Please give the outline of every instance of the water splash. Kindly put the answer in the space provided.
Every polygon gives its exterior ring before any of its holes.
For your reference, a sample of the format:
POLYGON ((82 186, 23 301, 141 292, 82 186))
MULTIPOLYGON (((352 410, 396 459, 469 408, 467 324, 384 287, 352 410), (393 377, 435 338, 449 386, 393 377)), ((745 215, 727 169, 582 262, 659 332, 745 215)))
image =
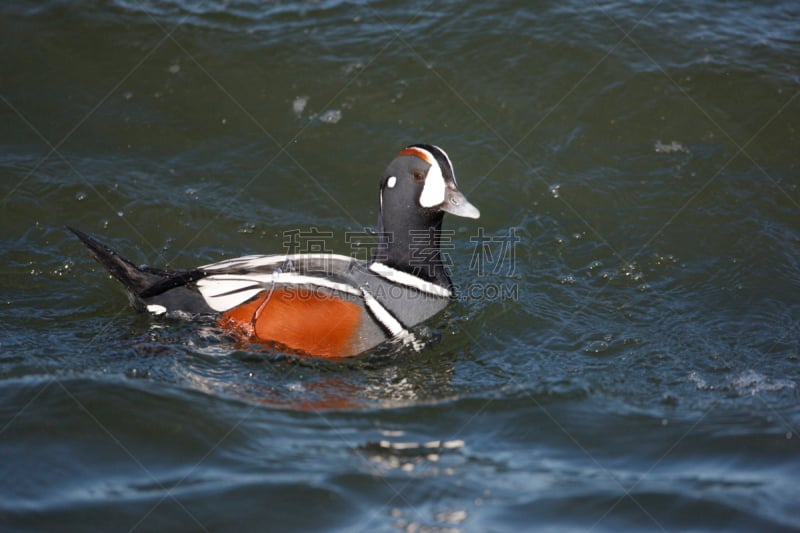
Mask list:
POLYGON ((342 118, 342 114, 341 110, 328 110, 322 113, 319 118, 320 121, 327 124, 335 124, 339 122, 342 118))
POLYGON ((301 116, 307 105, 309 98, 308 96, 297 96, 292 103, 292 109, 295 115, 299 117, 301 116))
POLYGON ((676 141, 672 141, 668 144, 662 143, 662 140, 657 140, 654 146, 655 153, 662 153, 666 154, 677 153, 687 153, 689 152, 688 148, 684 145, 676 141))

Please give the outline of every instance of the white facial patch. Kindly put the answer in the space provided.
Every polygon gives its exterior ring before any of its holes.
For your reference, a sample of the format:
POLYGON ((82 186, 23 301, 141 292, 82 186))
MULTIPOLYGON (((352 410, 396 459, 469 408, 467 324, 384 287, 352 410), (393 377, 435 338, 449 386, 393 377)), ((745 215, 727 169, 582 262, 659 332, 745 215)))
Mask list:
POLYGON ((394 176, 390 176, 387 180, 386 187, 391 189, 395 187, 397 180, 398 179, 394 176))
POLYGON ((422 192, 420 193, 419 203, 421 207, 430 208, 442 204, 445 199, 446 184, 440 168, 438 164, 432 164, 426 177, 422 192))

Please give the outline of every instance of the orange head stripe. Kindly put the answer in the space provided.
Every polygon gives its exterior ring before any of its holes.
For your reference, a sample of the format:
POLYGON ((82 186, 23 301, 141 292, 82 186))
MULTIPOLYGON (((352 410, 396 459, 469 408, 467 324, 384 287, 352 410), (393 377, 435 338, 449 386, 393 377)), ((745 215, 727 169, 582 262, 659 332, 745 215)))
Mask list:
POLYGON ((423 160, 432 166, 436 163, 428 152, 424 150, 417 148, 413 147, 409 147, 400 152, 398 156, 414 156, 419 158, 423 160))

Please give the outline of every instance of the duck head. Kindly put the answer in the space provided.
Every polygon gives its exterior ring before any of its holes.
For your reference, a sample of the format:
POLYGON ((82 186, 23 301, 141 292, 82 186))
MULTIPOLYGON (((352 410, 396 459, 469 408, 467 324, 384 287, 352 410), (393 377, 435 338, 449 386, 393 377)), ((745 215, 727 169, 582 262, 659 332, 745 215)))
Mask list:
POLYGON ((441 258, 442 221, 445 213, 473 219, 479 218, 480 212, 458 189, 452 163, 446 152, 437 146, 426 144, 415 144, 404 148, 388 166, 381 179, 380 186, 380 205, 378 225, 380 236, 379 246, 373 260, 450 288, 451 282, 441 258))

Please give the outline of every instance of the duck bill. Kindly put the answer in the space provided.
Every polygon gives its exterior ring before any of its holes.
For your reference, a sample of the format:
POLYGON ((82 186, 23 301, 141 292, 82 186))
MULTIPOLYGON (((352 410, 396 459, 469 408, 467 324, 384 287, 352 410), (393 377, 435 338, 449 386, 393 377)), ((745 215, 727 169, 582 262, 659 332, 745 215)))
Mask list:
POLYGON ((440 210, 457 216, 474 219, 478 219, 480 216, 480 211, 472 204, 468 200, 461 192, 456 189, 450 189, 449 186, 446 190, 445 199, 444 203, 440 206, 440 210))

